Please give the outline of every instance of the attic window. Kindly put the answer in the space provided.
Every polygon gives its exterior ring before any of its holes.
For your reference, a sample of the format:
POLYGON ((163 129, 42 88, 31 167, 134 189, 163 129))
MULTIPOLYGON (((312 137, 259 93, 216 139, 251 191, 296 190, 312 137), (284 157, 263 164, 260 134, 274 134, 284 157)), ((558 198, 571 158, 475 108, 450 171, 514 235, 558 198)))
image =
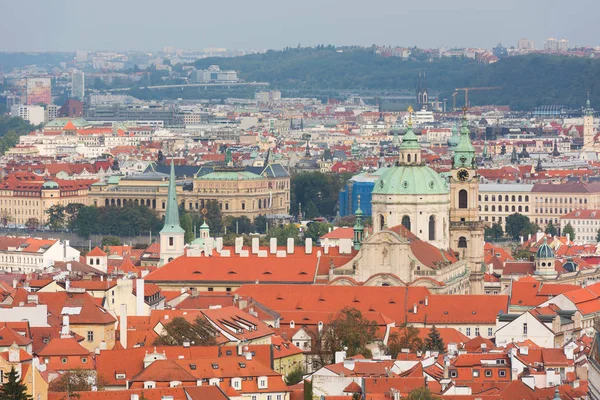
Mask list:
POLYGON ((444 314, 447 315, 448 315, 448 311, 444 311, 444 314))
POLYGON ((476 313, 476 311, 472 311, 472 314, 475 315, 476 313))
POLYGON ((219 365, 215 363, 212 363, 212 368, 216 370, 217 369, 219 368, 219 365))
POLYGON ((246 364, 242 362, 240 362, 239 365, 240 368, 246 368, 246 364))
POLYGON ((227 350, 226 353, 227 356, 231 356, 232 355, 232 351, 231 350, 227 350))
POLYGON ((202 272, 200 271, 194 271, 193 274, 202 274, 202 272))
POLYGON ((298 274, 301 275, 307 275, 307 273, 303 271, 302 271, 298 274))
POLYGON ((266 271, 262 273, 266 275, 270 275, 273 274, 269 271, 266 271))
POLYGON ((236 272, 231 270, 231 271, 228 272, 228 274, 238 274, 236 272))
POLYGON ((196 364, 189 364, 190 369, 192 370, 196 370, 196 364))
POLYGON ((126 374, 122 373, 117 373, 115 376, 116 379, 126 379, 126 374))

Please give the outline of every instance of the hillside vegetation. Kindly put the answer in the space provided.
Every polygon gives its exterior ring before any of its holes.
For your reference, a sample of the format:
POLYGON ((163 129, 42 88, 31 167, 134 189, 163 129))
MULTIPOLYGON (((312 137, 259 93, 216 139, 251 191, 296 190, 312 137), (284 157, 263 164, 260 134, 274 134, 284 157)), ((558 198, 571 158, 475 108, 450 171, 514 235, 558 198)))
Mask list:
MULTIPOLYGON (((449 102, 456 87, 490 86, 501 86, 502 90, 470 92, 471 105, 493 104, 509 105, 514 109, 530 109, 538 105, 557 104, 578 107, 584 105, 587 90, 591 91, 594 104, 600 103, 600 60, 542 55, 511 57, 490 65, 483 65, 471 59, 455 58, 445 58, 431 61, 423 60, 403 60, 393 57, 385 58, 374 54, 370 49, 354 48, 341 50, 331 47, 291 49, 255 54, 232 58, 208 58, 195 61, 195 67, 203 69, 215 63, 223 69, 233 69, 239 71, 241 78, 247 81, 268 81, 274 89, 300 91, 305 94, 327 90, 414 90, 417 84, 419 72, 426 72, 428 89, 441 93, 439 98, 447 98, 449 102)), ((464 97, 462 91, 457 98, 457 104, 462 104, 464 97)))

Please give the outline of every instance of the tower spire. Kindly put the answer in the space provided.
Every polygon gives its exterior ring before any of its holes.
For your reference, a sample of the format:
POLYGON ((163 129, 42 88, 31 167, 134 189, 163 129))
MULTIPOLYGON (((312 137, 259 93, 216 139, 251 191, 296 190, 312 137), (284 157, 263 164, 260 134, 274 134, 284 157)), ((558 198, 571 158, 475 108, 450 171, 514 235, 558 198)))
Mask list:
POLYGON ((404 164, 420 164, 421 158, 421 148, 418 142, 418 138, 413 131, 412 126, 412 118, 413 108, 409 105, 408 112, 408 120, 407 124, 408 128, 402 139, 402 143, 400 146, 399 163, 404 164))
POLYGON ((468 110, 466 106, 463 109, 462 126, 460 130, 460 139, 454 149, 453 164, 454 168, 463 167, 473 167, 475 158, 475 149, 470 140, 470 133, 466 114, 468 110))
POLYGON ((167 229, 171 231, 178 230, 183 231, 179 224, 179 213, 177 199, 176 186, 176 182, 174 164, 174 158, 172 158, 171 161, 169 182, 167 203, 166 208, 165 220, 165 224, 161 232, 167 229))
POLYGON ((356 222, 353 228, 354 232, 354 246, 355 250, 360 250, 362 241, 364 236, 364 227, 362 223, 363 212, 360 207, 360 195, 357 196, 358 204, 357 209, 355 212, 356 222))
POLYGON ((183 255, 185 230, 180 226, 178 205, 176 189, 176 182, 174 164, 174 158, 171 158, 170 172, 167 199, 165 218, 165 223, 160 233, 160 266, 165 264, 182 255, 183 255))

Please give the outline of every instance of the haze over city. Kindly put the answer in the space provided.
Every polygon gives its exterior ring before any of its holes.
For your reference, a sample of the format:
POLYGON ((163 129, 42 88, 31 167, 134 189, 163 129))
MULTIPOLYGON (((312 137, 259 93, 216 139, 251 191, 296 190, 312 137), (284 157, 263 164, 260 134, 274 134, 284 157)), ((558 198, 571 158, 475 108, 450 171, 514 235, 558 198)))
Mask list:
POLYGON ((125 51, 130 50, 154 51, 168 45, 195 50, 207 47, 223 47, 244 50, 278 49, 300 43, 304 46, 323 44, 368 46, 372 44, 415 46, 428 48, 445 47, 491 47, 500 42, 509 47, 525 36, 539 44, 548 37, 568 38, 572 44, 593 45, 600 43, 600 30, 596 29, 600 3, 595 1, 515 0, 490 2, 473 0, 412 2, 381 0, 369 2, 354 0, 342 2, 329 0, 321 1, 286 2, 267 0, 253 2, 234 0, 226 3, 177 0, 166 2, 160 0, 136 1, 109 0, 98 2, 68 0, 54 1, 35 0, 31 1, 2 1, 1 10, 5 17, 0 25, 0 34, 5 38, 0 45, 0 51, 72 51, 76 49, 125 51))

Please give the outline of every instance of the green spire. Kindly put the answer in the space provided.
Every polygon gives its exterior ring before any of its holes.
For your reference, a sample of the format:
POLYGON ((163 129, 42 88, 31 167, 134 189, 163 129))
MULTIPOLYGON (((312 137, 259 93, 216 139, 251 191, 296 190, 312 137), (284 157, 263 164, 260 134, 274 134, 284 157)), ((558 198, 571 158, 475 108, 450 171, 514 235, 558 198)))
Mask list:
POLYGON ((362 223, 363 212, 360 207, 360 195, 358 195, 358 207, 355 213, 356 218, 356 222, 353 228, 354 230, 354 246, 355 250, 360 250, 362 241, 364 237, 364 227, 362 223))
POLYGON ((407 130, 403 137, 402 143, 399 149, 408 149, 412 150, 416 149, 420 149, 420 145, 418 143, 418 139, 414 132, 412 128, 412 114, 413 110, 410 106, 408 110, 409 114, 409 119, 407 124, 408 126, 407 130))
POLYGON ((184 231, 180 225, 178 205, 177 198, 176 187, 176 183, 174 163, 174 159, 172 157, 171 164, 168 191, 167 205, 166 210, 165 219, 165 223, 161 233, 183 233, 184 231))
POLYGON ((593 116, 594 112, 595 111, 591 108, 590 95, 588 90, 587 97, 585 113, 586 116, 593 116))
POLYGON ((470 140, 470 133, 467 120, 466 114, 467 108, 464 106, 463 111, 462 126, 460 130, 460 139, 458 143, 454 149, 454 155, 453 164, 454 168, 465 167, 473 167, 475 158, 475 149, 472 144, 470 140))

